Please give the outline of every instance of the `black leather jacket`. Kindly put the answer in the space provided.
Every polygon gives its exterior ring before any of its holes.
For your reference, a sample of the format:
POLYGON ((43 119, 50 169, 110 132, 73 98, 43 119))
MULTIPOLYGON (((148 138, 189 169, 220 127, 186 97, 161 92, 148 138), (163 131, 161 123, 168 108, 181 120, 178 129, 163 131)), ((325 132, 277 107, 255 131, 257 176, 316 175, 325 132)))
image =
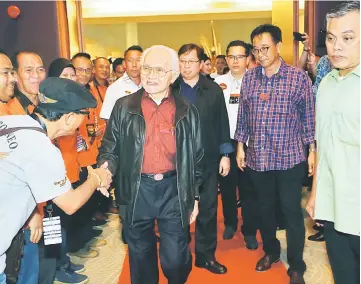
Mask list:
MULTIPOLYGON (((138 194, 141 178, 145 137, 145 122, 141 108, 141 100, 145 89, 141 89, 135 93, 119 99, 115 104, 104 135, 97 160, 98 166, 108 161, 108 167, 115 178, 116 184, 115 190, 116 200, 120 208, 120 215, 132 224, 134 215, 135 203, 138 194)), ((195 196, 199 196, 199 187, 202 183, 202 161, 204 153, 201 141, 201 136, 199 116, 197 109, 177 93, 172 91, 175 100, 176 110, 175 118, 176 130, 176 156, 177 186, 182 218, 182 224, 184 228, 189 225, 189 215, 193 210, 195 196)))
MULTIPOLYGON (((230 136, 229 121, 226 105, 223 92, 219 85, 203 76, 200 75, 196 95, 196 101, 195 105, 199 113, 201 128, 201 133, 204 150, 204 154, 203 163, 206 168, 214 168, 214 165, 219 163, 221 152, 221 145, 227 145, 231 150, 232 148, 230 136)), ((173 84, 173 90, 177 93, 181 92, 182 85, 180 76, 173 84)))

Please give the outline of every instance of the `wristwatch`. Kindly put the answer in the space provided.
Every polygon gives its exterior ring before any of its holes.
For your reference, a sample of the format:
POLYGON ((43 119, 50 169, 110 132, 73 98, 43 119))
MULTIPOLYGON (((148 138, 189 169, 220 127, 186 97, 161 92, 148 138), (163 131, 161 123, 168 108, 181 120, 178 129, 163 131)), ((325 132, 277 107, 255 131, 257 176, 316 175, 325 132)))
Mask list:
POLYGON ((230 156, 230 154, 228 153, 224 153, 223 152, 222 157, 226 157, 229 158, 230 156))
POLYGON ((200 196, 196 196, 194 197, 195 201, 200 201, 200 196))

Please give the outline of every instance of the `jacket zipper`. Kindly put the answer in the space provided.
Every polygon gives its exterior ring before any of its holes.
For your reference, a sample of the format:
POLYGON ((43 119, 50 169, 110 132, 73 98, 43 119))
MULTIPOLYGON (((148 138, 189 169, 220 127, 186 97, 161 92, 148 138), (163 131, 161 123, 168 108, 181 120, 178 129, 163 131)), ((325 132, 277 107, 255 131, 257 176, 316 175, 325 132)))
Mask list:
MULTIPOLYGON (((181 204, 180 195, 179 187, 178 186, 179 182, 178 175, 178 158, 177 156, 176 163, 177 179, 177 185, 178 199, 180 207, 181 219, 183 229, 184 228, 183 215, 182 211, 183 212, 181 204)), ((182 116, 176 124, 176 138, 177 136, 177 126, 180 121, 185 118, 186 115, 185 115, 183 116, 182 116)), ((177 145, 177 139, 175 139, 176 143, 176 149, 178 148, 177 145)), ((177 154, 178 156, 178 153, 177 154)))
MULTIPOLYGON (((133 204, 132 216, 131 221, 131 225, 133 225, 134 216, 135 212, 135 208, 136 202, 138 195, 140 186, 141 174, 142 169, 140 169, 139 174, 139 178, 137 186, 137 190, 133 204)), ((143 143, 141 159, 141 166, 142 168, 144 157, 144 140, 145 130, 142 136, 142 143, 143 143)), ((144 122, 144 128, 146 128, 145 123, 144 117, 142 115, 134 113, 132 113, 132 114, 140 116, 143 120, 144 122)))
MULTIPOLYGON (((179 181, 178 176, 179 178, 178 171, 178 157, 176 158, 176 162, 177 180, 177 185, 178 199, 180 208, 181 218, 182 227, 185 228, 183 219, 183 215, 182 204, 180 199, 180 195, 179 186, 178 188, 179 181)), ((176 149, 178 148, 177 145, 177 127, 179 122, 186 117, 187 113, 181 117, 176 123, 176 140, 175 138, 176 144, 176 149)), ((181 86, 179 90, 179 94, 181 97, 181 86)), ((178 150, 177 153, 176 155, 178 155, 178 150)))

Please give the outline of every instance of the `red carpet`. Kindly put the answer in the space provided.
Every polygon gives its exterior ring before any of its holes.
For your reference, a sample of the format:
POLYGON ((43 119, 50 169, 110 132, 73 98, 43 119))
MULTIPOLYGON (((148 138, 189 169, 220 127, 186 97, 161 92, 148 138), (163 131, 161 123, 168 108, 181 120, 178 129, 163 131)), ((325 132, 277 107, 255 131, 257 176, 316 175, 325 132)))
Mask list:
MULTIPOLYGON (((271 270, 262 273, 254 271, 256 263, 263 255, 262 244, 257 251, 250 251, 246 249, 242 234, 238 231, 232 240, 223 240, 222 236, 224 228, 222 212, 220 199, 219 199, 218 222, 218 242, 216 254, 216 259, 227 267, 228 271, 225 275, 216 275, 209 272, 207 270, 198 268, 194 266, 186 284, 199 284, 203 283, 212 284, 270 284, 278 284, 289 283, 289 278, 287 275, 284 265, 280 262, 273 265, 271 270)), ((124 262, 123 269, 119 278, 119 284, 130 284, 129 260, 127 255, 124 262)), ((190 246, 193 257, 193 264, 194 262, 194 224, 191 228, 192 234, 192 242, 190 246)), ((163 275, 160 267, 160 284, 166 284, 167 280, 163 275)), ((258 236, 258 240, 260 241, 260 236, 258 236)))

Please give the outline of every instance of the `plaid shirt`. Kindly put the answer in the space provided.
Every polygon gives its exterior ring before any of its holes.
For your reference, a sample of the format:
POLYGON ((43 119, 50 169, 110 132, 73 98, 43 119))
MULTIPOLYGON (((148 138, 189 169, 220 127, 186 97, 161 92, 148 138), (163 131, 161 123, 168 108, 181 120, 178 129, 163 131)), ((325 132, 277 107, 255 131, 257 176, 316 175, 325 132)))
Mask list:
POLYGON ((264 75, 262 67, 258 67, 246 73, 243 80, 241 90, 241 95, 235 139, 245 144, 248 139, 248 146, 246 155, 247 165, 254 170, 258 171, 285 170, 290 168, 306 159, 306 153, 305 146, 314 142, 315 130, 315 123, 314 100, 311 82, 306 73, 302 70, 288 65, 282 61, 278 72, 270 78, 264 75))

